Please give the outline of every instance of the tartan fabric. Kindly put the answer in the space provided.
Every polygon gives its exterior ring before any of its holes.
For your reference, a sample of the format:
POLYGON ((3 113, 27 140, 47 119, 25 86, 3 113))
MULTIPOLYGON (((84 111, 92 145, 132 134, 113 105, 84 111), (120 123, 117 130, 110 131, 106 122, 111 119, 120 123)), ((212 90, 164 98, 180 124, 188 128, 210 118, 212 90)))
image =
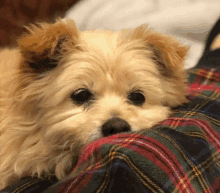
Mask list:
POLYGON ((173 109, 173 115, 149 130, 143 130, 136 132, 113 135, 96 141, 85 147, 76 167, 68 180, 56 183, 44 191, 44 193, 89 193, 98 192, 111 193, 133 192, 196 193, 215 193, 220 192, 220 69, 216 68, 204 68, 200 69, 192 69, 188 71, 188 98, 190 102, 177 108, 173 109))

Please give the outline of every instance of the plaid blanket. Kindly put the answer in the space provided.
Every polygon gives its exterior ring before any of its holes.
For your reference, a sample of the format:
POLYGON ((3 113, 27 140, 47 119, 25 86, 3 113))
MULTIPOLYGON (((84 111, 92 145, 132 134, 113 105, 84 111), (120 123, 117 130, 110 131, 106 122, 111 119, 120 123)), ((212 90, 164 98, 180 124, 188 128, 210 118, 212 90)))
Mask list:
POLYGON ((220 192, 220 69, 215 68, 203 68, 201 69, 192 69, 188 71, 189 80, 188 89, 188 98, 190 102, 177 108, 173 109, 173 115, 150 130, 144 130, 127 134, 119 134, 110 136, 96 141, 85 147, 77 165, 70 178, 63 182, 59 182, 52 185, 47 181, 43 181, 38 179, 30 179, 20 184, 7 189, 3 193, 10 192, 42 192, 42 186, 45 190, 44 193, 90 193, 99 192, 120 193, 124 192, 129 193, 137 192, 186 193, 215 193, 220 192))

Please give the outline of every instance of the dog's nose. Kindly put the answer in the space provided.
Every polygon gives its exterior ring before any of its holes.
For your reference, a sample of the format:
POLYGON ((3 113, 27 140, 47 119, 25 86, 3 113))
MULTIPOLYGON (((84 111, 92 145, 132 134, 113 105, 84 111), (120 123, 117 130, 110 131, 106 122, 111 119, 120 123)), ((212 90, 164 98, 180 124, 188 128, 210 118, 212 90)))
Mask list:
POLYGON ((124 120, 120 118, 116 117, 112 118, 105 122, 102 126, 102 132, 104 136, 107 136, 112 135, 117 133, 126 132, 130 131, 131 129, 130 125, 124 120))

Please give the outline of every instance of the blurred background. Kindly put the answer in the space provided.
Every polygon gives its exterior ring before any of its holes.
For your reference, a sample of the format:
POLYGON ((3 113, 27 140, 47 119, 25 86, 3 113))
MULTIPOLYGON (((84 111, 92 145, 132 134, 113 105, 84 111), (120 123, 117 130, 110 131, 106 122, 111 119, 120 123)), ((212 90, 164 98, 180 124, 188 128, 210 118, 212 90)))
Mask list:
POLYGON ((17 37, 21 35, 21 33, 25 31, 24 25, 38 21, 52 21, 57 16, 64 17, 67 10, 79 0, 0 0, 0 47, 15 45, 17 37))
POLYGON ((16 40, 25 30, 24 25, 38 21, 47 21, 52 22, 57 17, 66 17, 74 19, 77 25, 80 30, 101 29, 119 30, 125 28, 134 28, 142 24, 148 24, 149 26, 157 31, 176 36, 180 41, 190 47, 190 52, 186 64, 186 68, 191 68, 195 65, 202 53, 207 35, 213 25, 220 16, 220 0, 0 0, 0 46, 3 47, 16 45, 16 40))

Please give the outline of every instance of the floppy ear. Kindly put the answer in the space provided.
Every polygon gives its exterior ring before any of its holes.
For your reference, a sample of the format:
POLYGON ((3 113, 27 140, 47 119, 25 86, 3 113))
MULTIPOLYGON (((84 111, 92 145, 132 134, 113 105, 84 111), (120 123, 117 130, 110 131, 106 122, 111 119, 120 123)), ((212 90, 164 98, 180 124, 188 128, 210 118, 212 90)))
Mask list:
POLYGON ((185 97, 185 92, 187 88, 186 83, 186 75, 184 62, 186 58, 189 48, 186 46, 181 44, 173 37, 159 33, 151 29, 147 29, 147 25, 142 25, 135 29, 132 34, 132 37, 136 39, 141 39, 145 45, 148 50, 152 51, 152 58, 157 66, 160 72, 161 76, 161 82, 164 89, 166 93, 166 96, 164 100, 164 104, 171 106, 179 105, 187 101, 185 97))
MULTIPOLYGON (((133 34, 132 34, 134 38, 139 39, 139 38, 143 40, 144 41, 146 46, 150 48, 153 52, 153 56, 152 57, 159 66, 159 67, 164 68, 164 73, 166 70, 170 71, 178 69, 184 69, 184 61, 186 58, 189 48, 186 46, 179 43, 174 37, 159 33, 151 29, 147 29, 147 25, 142 25, 140 26, 134 30, 133 34)), ((168 75, 172 75, 169 72, 168 75)))
POLYGON ((40 23, 36 25, 32 25, 29 27, 27 27, 28 33, 22 36, 18 41, 18 45, 20 50, 21 56, 21 61, 20 68, 21 72, 26 72, 39 73, 47 71, 52 69, 56 67, 60 60, 67 50, 66 47, 68 43, 73 49, 76 44, 78 36, 78 32, 75 24, 73 20, 63 20, 59 19, 53 24, 44 23, 40 23))

